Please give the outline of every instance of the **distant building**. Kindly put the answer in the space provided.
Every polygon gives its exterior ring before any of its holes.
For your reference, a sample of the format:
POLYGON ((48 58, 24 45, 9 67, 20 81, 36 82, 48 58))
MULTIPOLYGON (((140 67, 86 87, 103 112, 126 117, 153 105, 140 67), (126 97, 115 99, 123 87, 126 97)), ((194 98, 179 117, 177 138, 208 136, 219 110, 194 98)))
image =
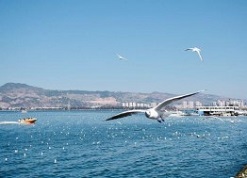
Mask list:
MULTIPOLYGON (((193 109, 203 107, 203 103, 202 103, 199 101, 184 101, 180 102, 176 103, 178 104, 173 104, 173 108, 174 107, 178 109, 193 109)), ((234 100, 225 101, 221 100, 217 100, 217 101, 212 102, 212 106, 224 107, 227 106, 236 106, 242 108, 246 107, 244 101, 234 100)), ((157 106, 157 103, 154 102, 150 103, 146 103, 130 102, 126 102, 121 104, 123 108, 131 109, 136 108, 149 108, 157 106)))
POLYGON ((195 102, 195 107, 201 107, 202 105, 202 103, 198 101, 195 102))
POLYGON ((237 106, 243 108, 245 107, 244 101, 240 100, 232 100, 224 101, 218 100, 215 102, 213 102, 213 106, 237 106))
POLYGON ((153 107, 157 106, 157 103, 153 102, 152 104, 151 102, 151 107, 153 107))
POLYGON ((188 104, 188 108, 193 109, 194 107, 194 102, 193 101, 189 101, 188 104))
POLYGON ((188 102, 187 101, 183 101, 182 106, 183 109, 186 109, 188 106, 188 102))

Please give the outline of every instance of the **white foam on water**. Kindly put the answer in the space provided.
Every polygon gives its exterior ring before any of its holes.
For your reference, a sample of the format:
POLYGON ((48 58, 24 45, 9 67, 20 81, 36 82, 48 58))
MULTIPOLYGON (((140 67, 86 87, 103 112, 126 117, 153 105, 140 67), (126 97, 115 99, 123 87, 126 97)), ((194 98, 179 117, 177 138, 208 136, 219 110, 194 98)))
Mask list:
POLYGON ((21 124, 19 122, 15 121, 2 121, 1 120, 0 125, 16 124, 21 124))

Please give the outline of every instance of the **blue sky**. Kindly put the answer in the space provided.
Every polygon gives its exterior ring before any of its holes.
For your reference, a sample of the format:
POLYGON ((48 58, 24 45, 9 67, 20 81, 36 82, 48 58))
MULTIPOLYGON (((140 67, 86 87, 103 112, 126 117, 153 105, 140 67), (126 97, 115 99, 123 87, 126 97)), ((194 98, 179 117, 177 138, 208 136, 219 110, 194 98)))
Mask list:
POLYGON ((247 74, 246 70, 247 62, 247 0, 183 0, 179 1, 169 0, 107 0, 103 1, 97 0, 84 1, 78 0, 0 0, 0 56, 1 66, 0 85, 10 82, 23 83, 48 89, 58 89, 65 90, 69 89, 150 92, 156 91, 180 94, 192 92, 203 89, 207 89, 206 93, 238 98, 247 98, 247 74), (204 60, 202 63, 195 53, 183 50, 195 46, 200 48, 204 60), (117 59, 116 52, 129 59, 126 61, 121 61, 117 59))

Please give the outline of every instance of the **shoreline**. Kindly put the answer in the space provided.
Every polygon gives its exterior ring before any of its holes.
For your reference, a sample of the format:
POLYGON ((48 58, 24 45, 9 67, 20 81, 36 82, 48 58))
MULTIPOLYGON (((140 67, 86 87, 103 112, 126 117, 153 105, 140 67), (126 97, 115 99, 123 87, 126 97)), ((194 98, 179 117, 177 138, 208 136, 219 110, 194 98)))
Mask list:
POLYGON ((245 165, 236 175, 234 178, 247 178, 247 165, 245 165))

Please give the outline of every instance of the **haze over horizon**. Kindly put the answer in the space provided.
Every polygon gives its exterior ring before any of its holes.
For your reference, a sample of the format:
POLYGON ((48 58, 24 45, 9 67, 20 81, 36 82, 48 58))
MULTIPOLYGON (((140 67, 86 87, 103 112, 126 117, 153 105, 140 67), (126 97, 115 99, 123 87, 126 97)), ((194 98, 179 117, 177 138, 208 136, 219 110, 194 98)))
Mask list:
POLYGON ((46 1, 19 1, 15 0, 11 1, 0 0, 0 53, 1 65, 0 86, 10 82, 21 83, 48 89, 71 90, 98 90, 140 92, 150 93, 154 91, 177 94, 183 94, 205 89, 211 94, 236 98, 246 99, 247 87, 246 77, 247 56, 246 52, 247 46, 247 1, 243 0, 232 1, 228 0, 210 1, 202 1, 198 2, 194 0, 184 1, 133 1, 129 0, 85 1, 74 0, 70 1, 60 0, 46 1), (195 53, 183 51, 191 47, 199 47, 204 60, 201 62, 195 53), (117 58, 116 53, 129 59, 123 62, 117 58))

